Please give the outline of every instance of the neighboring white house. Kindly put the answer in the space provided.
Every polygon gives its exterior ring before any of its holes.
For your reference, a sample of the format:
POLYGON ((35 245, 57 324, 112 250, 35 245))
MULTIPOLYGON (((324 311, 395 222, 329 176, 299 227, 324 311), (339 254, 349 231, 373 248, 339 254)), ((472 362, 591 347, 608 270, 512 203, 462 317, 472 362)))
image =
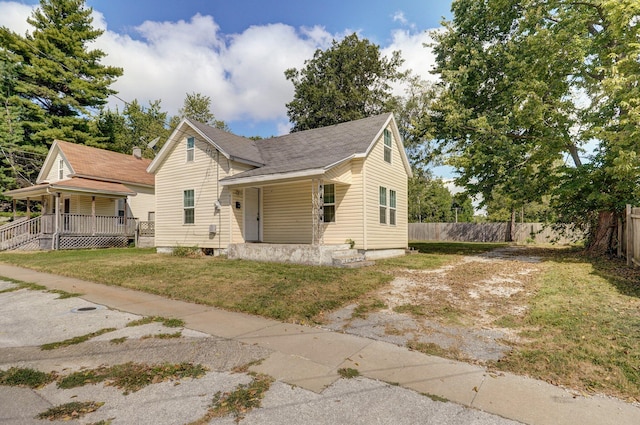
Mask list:
POLYGON ((135 219, 153 221, 155 205, 154 176, 146 171, 151 161, 140 157, 139 151, 128 155, 59 140, 55 140, 51 146, 34 186, 9 191, 4 193, 15 201, 26 200, 28 213, 32 202, 41 203, 41 216, 38 221, 8 229, 0 235, 0 242, 6 247, 15 247, 15 243, 29 239, 22 233, 39 234, 40 246, 45 249, 49 243, 50 248, 110 246, 126 244, 135 231, 135 219))
MULTIPOLYGON (((351 244, 357 249, 367 251, 396 249, 403 250, 408 247, 407 216, 407 182, 411 171, 393 114, 384 114, 369 118, 263 140, 250 140, 186 118, 180 123, 148 168, 149 172, 155 174, 156 214, 155 244, 159 251, 169 251, 177 246, 194 246, 220 252, 249 243, 265 243, 266 252, 275 252, 276 245, 321 247, 351 244)), ((294 261, 295 254, 289 251, 289 260, 294 261)), ((314 262, 302 259, 297 262, 314 262)))

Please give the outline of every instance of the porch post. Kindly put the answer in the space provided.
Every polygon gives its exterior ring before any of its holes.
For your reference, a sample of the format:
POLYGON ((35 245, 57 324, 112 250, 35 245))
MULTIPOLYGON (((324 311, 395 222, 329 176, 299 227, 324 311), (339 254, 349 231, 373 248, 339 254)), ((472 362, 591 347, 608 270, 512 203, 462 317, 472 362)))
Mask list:
POLYGON ((30 199, 28 196, 27 198, 26 209, 26 213, 27 219, 28 221, 31 217, 30 203, 30 199))
POLYGON ((92 235, 95 235, 96 229, 96 221, 95 206, 96 208, 95 201, 95 196, 92 196, 92 204, 91 208, 92 218, 92 235))
POLYGON ((52 241, 53 245, 53 249, 58 249, 59 244, 60 218, 60 193, 56 191, 55 198, 55 207, 54 236, 52 241))
POLYGON ((127 219, 128 215, 128 199, 126 196, 124 199, 124 229, 125 235, 129 236, 128 235, 128 223, 127 219))
POLYGON ((323 223, 323 202, 324 204, 323 195, 324 187, 322 179, 312 179, 312 233, 312 245, 323 245, 323 233, 322 229, 323 223))
POLYGON ((16 206, 17 208, 17 202, 15 198, 13 198, 12 203, 13 220, 14 222, 17 218, 17 211, 16 206))

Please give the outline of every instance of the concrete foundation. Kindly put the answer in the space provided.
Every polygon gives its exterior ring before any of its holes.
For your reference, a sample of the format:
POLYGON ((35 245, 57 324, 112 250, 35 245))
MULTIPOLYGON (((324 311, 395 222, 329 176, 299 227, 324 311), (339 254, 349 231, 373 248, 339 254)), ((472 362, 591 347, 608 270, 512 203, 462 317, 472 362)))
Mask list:
POLYGON ((364 255, 367 260, 377 260, 403 256, 407 253, 405 249, 382 249, 380 250, 374 250, 364 251, 364 255))
POLYGON ((228 259, 242 259, 258 261, 291 263, 313 265, 333 265, 333 258, 332 253, 335 251, 349 249, 349 244, 331 245, 286 244, 274 244, 249 243, 245 244, 230 244, 228 250, 228 259))
POLYGON ((401 256, 405 254, 405 249, 394 249, 367 251, 352 250, 348 244, 324 245, 247 243, 243 244, 230 244, 228 250, 228 259, 241 259, 258 261, 291 263, 312 265, 343 266, 353 263, 361 263, 374 260, 401 256))

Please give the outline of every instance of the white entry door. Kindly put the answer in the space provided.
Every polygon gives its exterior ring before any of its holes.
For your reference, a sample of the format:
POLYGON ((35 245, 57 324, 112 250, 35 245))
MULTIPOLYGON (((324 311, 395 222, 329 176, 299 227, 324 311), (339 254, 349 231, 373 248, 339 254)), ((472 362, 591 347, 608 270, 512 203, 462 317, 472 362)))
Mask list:
POLYGON ((244 199, 245 206, 244 225, 245 241, 250 242, 256 242, 260 241, 260 190, 256 188, 248 188, 244 190, 245 196, 245 201, 244 199))

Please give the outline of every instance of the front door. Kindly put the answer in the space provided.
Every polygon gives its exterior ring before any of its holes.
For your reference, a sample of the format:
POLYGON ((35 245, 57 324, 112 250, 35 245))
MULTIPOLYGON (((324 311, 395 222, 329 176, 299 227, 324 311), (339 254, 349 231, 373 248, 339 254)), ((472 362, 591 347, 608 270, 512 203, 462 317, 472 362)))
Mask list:
POLYGON ((245 196, 244 204, 245 203, 244 227, 245 239, 246 242, 260 242, 260 190, 256 188, 248 188, 244 190, 245 196))

